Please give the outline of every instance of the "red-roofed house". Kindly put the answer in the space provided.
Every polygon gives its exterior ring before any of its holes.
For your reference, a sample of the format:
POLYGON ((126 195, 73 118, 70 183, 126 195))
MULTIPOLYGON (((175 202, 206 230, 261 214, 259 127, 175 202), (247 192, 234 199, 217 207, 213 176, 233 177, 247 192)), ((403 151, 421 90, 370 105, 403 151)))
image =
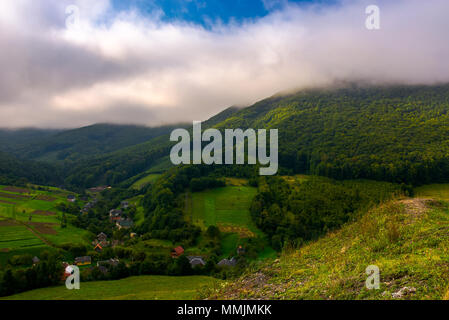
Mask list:
POLYGON ((176 258, 180 256, 184 253, 184 249, 180 246, 179 246, 175 248, 174 248, 171 253, 172 257, 176 258))

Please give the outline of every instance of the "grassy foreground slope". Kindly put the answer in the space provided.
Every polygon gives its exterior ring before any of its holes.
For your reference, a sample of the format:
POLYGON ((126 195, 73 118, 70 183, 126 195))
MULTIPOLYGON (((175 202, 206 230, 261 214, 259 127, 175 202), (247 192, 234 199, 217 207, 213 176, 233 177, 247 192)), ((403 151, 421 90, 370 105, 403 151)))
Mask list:
POLYGON ((286 251, 280 259, 259 265, 238 280, 231 282, 223 289, 211 294, 212 298, 227 299, 449 299, 449 204, 443 201, 417 198, 389 202, 369 211, 358 221, 344 226, 341 230, 331 233, 317 241, 304 246, 298 250, 286 251), (377 265, 380 270, 380 289, 368 290, 364 284, 367 278, 366 269, 369 265, 377 265))
POLYGON ((158 276, 138 276, 112 281, 108 281, 88 282, 80 284, 80 290, 69 290, 64 286, 39 289, 3 298, 3 300, 191 300, 196 298, 202 287, 212 285, 218 281, 214 278, 203 276, 188 276, 180 277, 158 276))

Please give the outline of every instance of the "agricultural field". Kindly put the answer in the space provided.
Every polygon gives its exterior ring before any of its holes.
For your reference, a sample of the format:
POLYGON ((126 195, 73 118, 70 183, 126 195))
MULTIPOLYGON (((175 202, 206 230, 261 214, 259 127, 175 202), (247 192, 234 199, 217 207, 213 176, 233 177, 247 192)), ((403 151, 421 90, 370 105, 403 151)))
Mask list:
POLYGON ((191 221, 205 229, 209 226, 214 225, 219 227, 222 232, 229 233, 235 233, 239 234, 241 238, 247 238, 254 237, 258 234, 261 234, 252 222, 249 210, 252 200, 257 192, 256 188, 245 186, 235 187, 237 186, 228 186, 226 187, 194 193, 191 195, 192 199, 190 217, 191 221))
MULTIPOLYGON (((265 238, 264 233, 257 228, 253 222, 249 210, 252 200, 257 192, 257 188, 247 186, 247 181, 242 179, 226 179, 228 186, 220 188, 198 192, 186 195, 186 218, 203 229, 213 225, 218 227, 222 233, 221 245, 223 254, 223 257, 232 255, 238 246, 244 243, 246 239, 257 237, 265 238)), ((259 258, 272 257, 276 255, 275 251, 271 247, 266 247, 266 252, 261 253, 259 258)))
POLYGON ((9 219, 7 220, 0 220, 0 251, 5 252, 8 250, 12 250, 24 248, 41 247, 46 244, 40 239, 26 226, 9 219))
POLYGON ((96 300, 100 299, 105 300, 192 300, 198 298, 200 292, 202 288, 212 286, 220 281, 206 276, 185 276, 181 277, 159 276, 139 276, 113 281, 102 281, 81 283, 80 290, 68 290, 63 286, 38 289, 3 298, 3 300, 96 300))
POLYGON ((11 255, 28 253, 32 252, 37 253, 43 248, 47 248, 66 243, 82 243, 86 242, 87 231, 82 230, 74 227, 69 224, 64 228, 61 227, 61 221, 62 213, 57 209, 57 205, 62 202, 67 202, 66 197, 70 193, 56 188, 39 188, 36 186, 31 186, 27 188, 19 188, 7 186, 0 186, 0 265, 11 255))

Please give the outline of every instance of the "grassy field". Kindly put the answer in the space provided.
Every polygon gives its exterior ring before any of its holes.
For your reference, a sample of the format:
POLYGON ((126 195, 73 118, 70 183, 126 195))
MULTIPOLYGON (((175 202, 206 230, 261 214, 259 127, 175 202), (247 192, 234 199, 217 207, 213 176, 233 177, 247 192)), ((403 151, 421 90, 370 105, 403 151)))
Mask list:
POLYGON ((156 173, 152 173, 136 181, 131 187, 131 188, 140 190, 141 189, 147 185, 155 182, 162 174, 156 173))
POLYGON ((415 191, 415 196, 425 198, 435 198, 445 200, 449 200, 449 184, 433 184, 429 185, 425 185, 420 187, 415 188, 414 193, 415 191))
POLYGON ((247 237, 254 237, 261 233, 252 222, 249 210, 251 202, 257 191, 256 188, 245 186, 226 186, 228 187, 219 188, 191 194, 192 199, 192 203, 190 211, 191 219, 194 223, 205 229, 209 226, 214 225, 218 226, 223 232, 238 233, 242 238, 247 237))
POLYGON ((297 249, 285 250, 280 259, 265 263, 236 281, 230 283, 224 288, 212 294, 212 298, 241 299, 449 299, 449 203, 441 200, 427 200, 419 198, 389 201, 367 212, 360 220, 345 226, 341 230, 333 232, 318 240, 297 249), (364 286, 367 278, 366 269, 369 265, 377 265, 380 271, 380 289, 369 290, 364 286))
POLYGON ((62 213, 57 208, 57 203, 66 202, 66 198, 69 192, 55 188, 45 188, 40 190, 36 188, 18 188, 7 186, 0 186, 0 265, 12 255, 31 252, 38 252, 40 249, 65 243, 86 243, 87 231, 79 229, 69 225, 65 228, 61 228, 61 219, 62 213))
POLYGON ((191 300, 197 298, 198 294, 198 290, 205 286, 211 286, 220 281, 213 278, 204 276, 186 276, 180 277, 158 276, 139 276, 113 281, 85 282, 80 284, 80 290, 68 290, 63 286, 39 289, 3 298, 3 300, 191 300))
MULTIPOLYGON (((244 245, 245 239, 256 237, 260 237, 264 238, 266 236, 255 225, 252 220, 249 210, 252 200, 257 192, 256 188, 247 186, 247 180, 226 178, 228 186, 220 188, 193 193, 186 196, 186 217, 194 223, 204 229, 212 225, 218 226, 223 235, 221 242, 223 257, 232 256, 239 245, 244 245)), ((259 258, 262 259, 276 256, 276 252, 271 247, 267 246, 265 250, 261 254, 259 258)))
POLYGON ((0 251, 6 249, 12 250, 22 248, 27 248, 46 245, 45 243, 34 235, 32 231, 26 227, 22 225, 7 221, 0 221, 0 251))

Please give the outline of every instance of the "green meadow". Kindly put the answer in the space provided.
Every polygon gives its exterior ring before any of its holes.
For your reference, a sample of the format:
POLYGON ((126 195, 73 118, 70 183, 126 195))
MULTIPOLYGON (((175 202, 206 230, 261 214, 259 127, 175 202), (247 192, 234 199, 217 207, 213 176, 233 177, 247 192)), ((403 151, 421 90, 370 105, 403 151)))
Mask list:
POLYGON ((256 188, 245 186, 229 186, 220 188, 193 193, 191 196, 192 200, 190 216, 192 222, 200 226, 204 229, 212 225, 219 226, 220 228, 233 227, 240 227, 246 229, 255 236, 261 233, 255 226, 251 219, 249 209, 253 198, 257 192, 256 188))
POLYGON ((139 276, 113 281, 81 282, 80 286, 80 290, 69 290, 62 286, 38 289, 3 298, 3 300, 192 300, 197 298, 202 288, 213 286, 220 281, 206 276, 185 276, 181 277, 159 276, 139 276))
MULTIPOLYGON (((186 214, 186 218, 202 228, 203 230, 210 226, 218 226, 222 234, 221 245, 223 257, 233 255, 238 245, 243 245, 246 239, 257 237, 264 238, 264 233, 257 228, 252 220, 249 210, 253 199, 257 192, 257 188, 247 186, 247 180, 242 179, 226 178, 227 186, 225 187, 193 193, 187 195, 186 214)), ((259 253, 259 259, 276 256, 276 252, 270 247, 266 246, 263 252, 259 253)))
POLYGON ((416 197, 427 198, 434 198, 444 200, 449 200, 449 184, 429 184, 431 185, 426 185, 415 188, 414 192, 416 197))
POLYGON ((161 175, 162 174, 156 173, 151 173, 153 174, 148 174, 148 175, 140 179, 133 183, 134 184, 130 187, 134 189, 139 189, 139 190, 146 186, 146 185, 154 183, 161 175))

